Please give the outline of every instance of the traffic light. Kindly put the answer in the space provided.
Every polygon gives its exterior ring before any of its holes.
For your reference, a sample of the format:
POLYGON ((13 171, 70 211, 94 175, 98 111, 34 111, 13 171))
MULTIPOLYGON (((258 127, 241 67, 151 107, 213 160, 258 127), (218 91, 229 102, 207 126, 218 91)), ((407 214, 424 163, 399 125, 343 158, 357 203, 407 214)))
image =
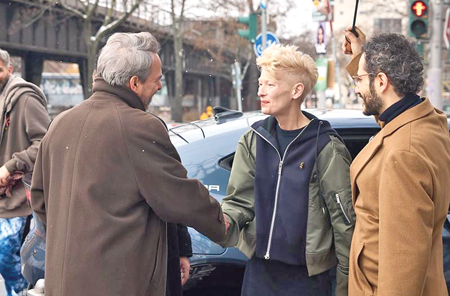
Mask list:
POLYGON ((257 15, 256 13, 252 13, 247 16, 242 16, 237 18, 239 23, 243 23, 248 25, 248 29, 238 29, 238 36, 248 39, 251 43, 254 43, 256 38, 257 32, 257 15))
POLYGON ((410 0, 409 21, 408 32, 409 36, 414 37, 418 39, 426 39, 428 36, 428 11, 429 9, 428 4, 429 0, 410 0))

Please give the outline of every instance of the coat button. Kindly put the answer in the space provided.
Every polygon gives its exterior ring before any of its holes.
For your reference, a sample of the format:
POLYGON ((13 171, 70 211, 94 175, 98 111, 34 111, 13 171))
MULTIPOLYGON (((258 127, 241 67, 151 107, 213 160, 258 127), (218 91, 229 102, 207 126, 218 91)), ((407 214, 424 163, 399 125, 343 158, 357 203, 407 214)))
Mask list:
POLYGON ((305 165, 304 162, 301 162, 299 166, 300 169, 303 169, 305 165))

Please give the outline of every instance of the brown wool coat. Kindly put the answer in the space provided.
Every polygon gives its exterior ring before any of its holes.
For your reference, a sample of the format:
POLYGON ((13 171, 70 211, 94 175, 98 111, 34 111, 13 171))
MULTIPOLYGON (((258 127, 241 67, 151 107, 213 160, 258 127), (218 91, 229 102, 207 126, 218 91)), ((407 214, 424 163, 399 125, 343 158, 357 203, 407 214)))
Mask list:
POLYGON ((193 227, 214 240, 223 240, 225 232, 220 206, 198 180, 187 179, 185 170, 162 122, 154 116, 145 112, 143 104, 135 94, 126 88, 110 86, 101 79, 96 79, 92 97, 81 104, 57 117, 52 124, 39 150, 32 182, 32 206, 47 227, 45 296, 96 295, 165 296, 167 260, 167 243, 166 222, 181 223, 193 227))
MULTIPOLYGON (((402 113, 386 125, 380 121, 381 130, 356 157, 350 168, 353 202, 357 216, 350 254, 349 296, 373 295, 384 296, 448 296, 443 270, 443 257, 442 232, 450 201, 450 142, 446 115, 432 106, 427 98, 422 103, 402 113)), ((346 67, 350 74, 356 75, 360 54, 346 67)))
POLYGON ((422 103, 404 112, 387 124, 380 122, 382 129, 357 156, 351 166, 352 197, 357 217, 350 254, 349 296, 367 295, 390 296, 444 296, 448 296, 443 270, 442 230, 449 206, 450 196, 450 142, 446 114, 433 108, 427 98, 422 103))

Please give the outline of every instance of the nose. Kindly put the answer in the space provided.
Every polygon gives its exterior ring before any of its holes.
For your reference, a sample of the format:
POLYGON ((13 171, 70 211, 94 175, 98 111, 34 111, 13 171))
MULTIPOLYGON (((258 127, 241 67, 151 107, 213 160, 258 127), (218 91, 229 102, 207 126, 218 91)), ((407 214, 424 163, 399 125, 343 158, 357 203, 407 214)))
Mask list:
POLYGON ((161 90, 162 88, 162 83, 163 82, 159 81, 158 86, 158 90, 161 90))
POLYGON ((264 90, 264 87, 263 86, 259 86, 258 91, 257 93, 258 97, 264 97, 266 94, 264 90))
POLYGON ((355 90, 354 88, 355 94, 358 94, 356 95, 360 94, 360 91, 357 82, 355 85, 355 90))

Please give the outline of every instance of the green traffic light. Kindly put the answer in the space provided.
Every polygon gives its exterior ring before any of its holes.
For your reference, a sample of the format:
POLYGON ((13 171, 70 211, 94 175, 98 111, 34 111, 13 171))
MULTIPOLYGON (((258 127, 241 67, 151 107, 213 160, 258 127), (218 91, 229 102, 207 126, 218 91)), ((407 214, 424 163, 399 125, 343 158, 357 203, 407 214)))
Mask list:
POLYGON ((253 13, 247 16, 242 16, 238 17, 238 21, 239 23, 243 23, 248 25, 248 29, 239 29, 238 32, 238 36, 248 39, 250 42, 254 43, 256 38, 257 28, 257 17, 256 13, 253 13))

